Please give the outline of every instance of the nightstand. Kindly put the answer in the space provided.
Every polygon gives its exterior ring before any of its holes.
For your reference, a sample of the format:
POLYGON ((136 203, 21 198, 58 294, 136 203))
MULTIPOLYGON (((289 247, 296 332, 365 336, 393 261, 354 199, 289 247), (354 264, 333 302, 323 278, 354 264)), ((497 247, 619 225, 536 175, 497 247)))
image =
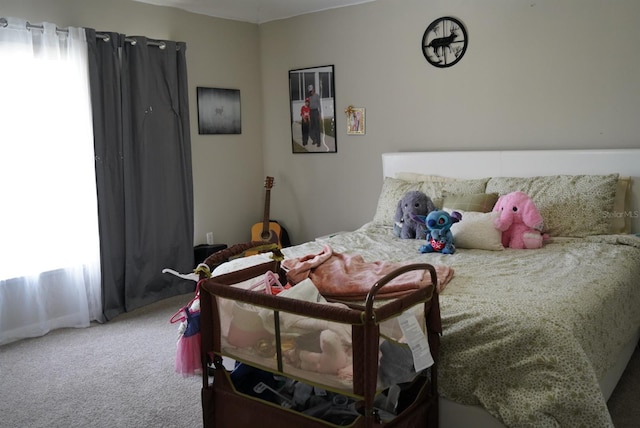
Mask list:
POLYGON ((194 247, 194 264, 195 264, 194 268, 196 268, 198 264, 202 263, 208 257, 212 254, 227 248, 227 244, 216 244, 210 245, 206 244, 202 244, 194 247))

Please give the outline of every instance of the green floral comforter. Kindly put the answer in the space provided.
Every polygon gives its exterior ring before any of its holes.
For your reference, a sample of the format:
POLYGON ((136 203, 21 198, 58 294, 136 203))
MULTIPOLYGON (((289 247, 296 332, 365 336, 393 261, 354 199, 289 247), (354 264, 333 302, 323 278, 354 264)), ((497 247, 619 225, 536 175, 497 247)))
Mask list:
POLYGON ((449 265, 455 269, 454 277, 441 294, 440 299, 443 328, 439 381, 441 394, 448 399, 464 404, 481 405, 509 427, 613 427, 598 381, 613 363, 622 347, 629 342, 640 326, 640 238, 629 236, 604 236, 579 239, 554 239, 539 250, 513 250, 495 251, 458 249, 454 255, 421 254, 417 251, 423 241, 397 239, 388 228, 368 224, 355 231, 285 249, 286 257, 298 257, 320 251, 322 244, 328 244, 336 251, 363 255, 366 260, 410 261, 449 265))

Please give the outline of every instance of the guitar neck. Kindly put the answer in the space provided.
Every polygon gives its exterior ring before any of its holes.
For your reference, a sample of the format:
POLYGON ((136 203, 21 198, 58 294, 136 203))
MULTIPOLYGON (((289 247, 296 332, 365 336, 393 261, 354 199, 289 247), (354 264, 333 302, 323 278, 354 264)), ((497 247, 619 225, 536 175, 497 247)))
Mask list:
POLYGON ((265 200, 264 213, 263 224, 262 235, 263 239, 267 239, 269 236, 269 228, 270 206, 270 190, 268 187, 265 192, 265 200))

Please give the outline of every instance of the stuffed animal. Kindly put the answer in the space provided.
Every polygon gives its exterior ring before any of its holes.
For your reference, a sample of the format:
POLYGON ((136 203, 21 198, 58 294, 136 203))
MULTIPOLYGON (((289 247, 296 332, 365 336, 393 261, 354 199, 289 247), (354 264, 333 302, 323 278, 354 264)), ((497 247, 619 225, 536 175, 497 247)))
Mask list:
MULTIPOLYGON (((283 312, 278 315, 278 322, 275 317, 275 311, 266 309, 258 309, 263 323, 263 327, 271 332, 272 336, 261 341, 254 348, 261 356, 272 358, 276 355, 277 345, 282 351, 283 358, 290 364, 308 371, 348 377, 352 359, 352 330, 350 325, 296 314, 283 312), (274 336, 275 332, 274 324, 279 324, 282 342, 278 346, 274 336)), ((283 297, 332 306, 343 309, 349 308, 344 303, 336 302, 328 302, 319 292, 317 286, 307 277, 300 281, 293 287, 281 291, 278 295, 283 297)))
POLYGON ((452 211, 451 214, 443 210, 436 210, 431 212, 426 216, 414 216, 425 224, 428 230, 426 236, 427 244, 420 247, 420 253, 440 252, 444 254, 453 254, 455 251, 455 246, 453 240, 453 235, 450 229, 453 224, 462 220, 462 214, 456 211, 452 211))
POLYGON ((406 193, 398 202, 394 219, 394 235, 402 239, 425 239, 426 235, 426 228, 424 222, 416 221, 411 217, 415 215, 421 216, 425 216, 436 209, 435 205, 429 196, 420 191, 414 190, 406 193))
POLYGON ((328 374, 337 374, 349 364, 349 357, 345 348, 338 334, 332 330, 327 329, 320 332, 319 338, 320 348, 320 352, 304 350, 300 350, 298 354, 299 362, 298 366, 304 370, 328 374))
POLYGON ((519 191, 515 191, 499 197, 493 209, 494 212, 498 212, 501 214, 494 221, 495 227, 502 232, 502 240, 503 246, 518 249, 534 249, 542 247, 543 241, 547 236, 541 233, 543 225, 543 219, 535 204, 526 193, 519 191))

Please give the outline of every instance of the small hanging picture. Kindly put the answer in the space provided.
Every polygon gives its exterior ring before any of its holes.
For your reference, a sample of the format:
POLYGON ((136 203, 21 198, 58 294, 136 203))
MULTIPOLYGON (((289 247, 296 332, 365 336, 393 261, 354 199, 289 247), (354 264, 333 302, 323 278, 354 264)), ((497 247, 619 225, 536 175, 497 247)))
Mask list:
POLYGON ((347 118, 347 135, 365 135, 365 108, 357 108, 349 106, 345 111, 347 118))

